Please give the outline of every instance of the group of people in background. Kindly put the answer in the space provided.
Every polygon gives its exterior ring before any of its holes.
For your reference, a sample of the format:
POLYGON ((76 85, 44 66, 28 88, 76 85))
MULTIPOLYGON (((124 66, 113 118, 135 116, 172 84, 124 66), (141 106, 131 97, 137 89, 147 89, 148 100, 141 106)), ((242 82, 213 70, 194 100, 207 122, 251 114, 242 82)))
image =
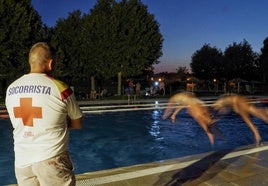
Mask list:
MULTIPOLYGON (((203 129, 207 135, 211 145, 214 145, 215 139, 215 135, 221 135, 221 133, 217 127, 216 123, 217 119, 215 119, 210 111, 208 106, 205 105, 204 101, 199 99, 191 93, 187 92, 183 92, 173 95, 169 100, 168 105, 163 115, 163 119, 170 117, 172 122, 174 123, 176 119, 176 115, 183 109, 187 109, 188 113, 194 118, 203 129)), ((211 106, 213 109, 221 114, 226 114, 226 111, 233 111, 241 116, 241 117, 251 130, 254 134, 256 145, 259 146, 261 141, 261 137, 257 128, 254 124, 250 117, 251 116, 257 117, 267 123, 268 123, 268 108, 258 108, 246 98, 242 96, 238 95, 225 95, 216 100, 211 106)))
POLYGON ((143 91, 142 88, 142 86, 140 82, 139 81, 135 82, 134 81, 133 79, 128 79, 127 82, 126 89, 125 87, 124 93, 128 96, 132 96, 138 98, 144 94, 144 96, 151 96, 160 95, 165 96, 165 83, 161 81, 162 82, 157 82, 157 84, 152 85, 149 87, 145 87, 143 91))

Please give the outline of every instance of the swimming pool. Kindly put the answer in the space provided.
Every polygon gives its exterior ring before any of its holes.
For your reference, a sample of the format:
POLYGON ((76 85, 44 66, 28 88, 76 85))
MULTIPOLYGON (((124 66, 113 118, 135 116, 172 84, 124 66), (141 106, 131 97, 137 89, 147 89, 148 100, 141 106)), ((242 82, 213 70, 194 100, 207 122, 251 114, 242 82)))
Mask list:
MULTIPOLYGON (((222 117, 217 123, 225 138, 216 138, 215 146, 212 149, 206 135, 201 127, 187 114, 185 110, 181 111, 177 118, 176 124, 171 124, 169 120, 161 120, 163 109, 157 108, 153 110, 134 110, 126 112, 110 112, 85 114, 83 130, 75 130, 70 132, 70 149, 75 168, 75 174, 86 172, 113 168, 156 161, 180 157, 193 154, 229 148, 233 148, 254 143, 254 137, 250 130, 246 125, 236 114, 232 113, 222 117)), ((12 131, 11 125, 8 120, 1 120, 0 129, 0 185, 16 183, 13 167, 14 163, 12 131)), ((263 141, 268 141, 268 125, 256 118, 252 118, 254 122, 259 129, 263 141)))

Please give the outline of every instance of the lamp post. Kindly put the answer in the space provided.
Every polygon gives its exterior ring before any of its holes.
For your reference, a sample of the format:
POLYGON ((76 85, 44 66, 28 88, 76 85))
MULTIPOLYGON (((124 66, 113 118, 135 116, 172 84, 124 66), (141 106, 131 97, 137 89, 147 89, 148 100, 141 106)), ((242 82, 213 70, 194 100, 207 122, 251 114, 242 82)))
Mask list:
POLYGON ((215 95, 218 91, 218 84, 216 78, 213 79, 214 85, 214 87, 215 95))

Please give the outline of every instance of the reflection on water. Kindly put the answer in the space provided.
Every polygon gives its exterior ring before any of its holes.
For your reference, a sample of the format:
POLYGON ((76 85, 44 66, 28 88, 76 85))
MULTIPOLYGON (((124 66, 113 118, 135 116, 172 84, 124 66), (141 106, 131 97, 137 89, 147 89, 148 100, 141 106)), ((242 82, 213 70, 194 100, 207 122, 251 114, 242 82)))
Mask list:
MULTIPOLYGON (((254 137, 250 130, 242 120, 237 115, 233 114, 223 117, 217 123, 224 136, 222 139, 216 137, 215 146, 212 150, 206 135, 201 127, 183 110, 177 117, 176 123, 172 124, 169 120, 162 120, 163 109, 152 110, 95 114, 89 114, 85 116, 82 130, 75 130, 70 132, 70 149, 75 168, 75 173, 80 173, 131 165, 156 161, 173 158, 215 150, 237 147, 243 145, 254 144, 254 137)), ((0 128, 0 185, 15 183, 13 164, 14 159, 13 152, 12 128, 9 121, 1 121, 0 128)), ((260 131, 263 141, 268 141, 268 125, 257 119, 253 118, 253 120, 260 131)))
POLYGON ((158 110, 153 110, 152 117, 155 121, 154 120, 150 128, 149 132, 152 136, 157 138, 160 133, 159 119, 157 118, 161 118, 160 111, 158 110))

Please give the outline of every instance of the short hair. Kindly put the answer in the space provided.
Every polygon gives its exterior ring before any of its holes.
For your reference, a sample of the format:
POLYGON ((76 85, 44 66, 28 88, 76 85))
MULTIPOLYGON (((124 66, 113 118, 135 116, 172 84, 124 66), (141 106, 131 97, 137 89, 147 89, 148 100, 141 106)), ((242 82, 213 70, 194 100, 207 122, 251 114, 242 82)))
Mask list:
POLYGON ((48 60, 53 58, 53 56, 51 48, 47 43, 43 42, 39 42, 35 44, 34 44, 30 50, 29 55, 29 62, 32 66, 33 64, 37 65, 41 65, 48 61, 48 60))

